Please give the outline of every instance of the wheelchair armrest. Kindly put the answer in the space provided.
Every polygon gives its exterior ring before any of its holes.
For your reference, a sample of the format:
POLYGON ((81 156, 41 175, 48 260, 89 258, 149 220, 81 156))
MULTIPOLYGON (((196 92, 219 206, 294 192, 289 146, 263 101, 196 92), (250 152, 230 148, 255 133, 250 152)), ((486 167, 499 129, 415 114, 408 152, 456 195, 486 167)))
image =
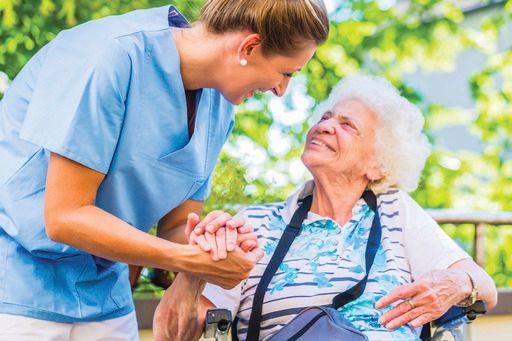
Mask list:
POLYGON ((487 309, 485 301, 478 300, 480 301, 477 301, 472 305, 463 309, 465 314, 470 321, 473 321, 478 315, 482 315, 486 313, 487 309))
POLYGON ((464 325, 474 320, 478 315, 482 315, 486 313, 486 305, 484 301, 478 301, 468 307, 462 307, 454 306, 449 309, 444 315, 432 322, 424 325, 420 337, 422 341, 442 340, 446 339, 446 332, 450 336, 448 339, 452 339, 457 341, 465 339, 464 334, 464 325))
POLYGON ((468 307, 462 307, 454 306, 449 309, 444 315, 432 322, 434 326, 442 325, 450 322, 458 318, 465 316, 472 322, 478 315, 484 315, 487 311, 485 302, 479 300, 472 305, 468 307))

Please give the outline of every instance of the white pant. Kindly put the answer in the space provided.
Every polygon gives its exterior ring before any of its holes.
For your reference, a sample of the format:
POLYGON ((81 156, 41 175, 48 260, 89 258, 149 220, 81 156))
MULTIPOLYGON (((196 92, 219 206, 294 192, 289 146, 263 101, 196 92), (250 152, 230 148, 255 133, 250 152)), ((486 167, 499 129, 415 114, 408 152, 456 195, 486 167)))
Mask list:
POLYGON ((64 323, 43 320, 16 315, 0 314, 0 341, 139 341, 137 322, 135 312, 129 314, 118 318, 96 322, 64 323))

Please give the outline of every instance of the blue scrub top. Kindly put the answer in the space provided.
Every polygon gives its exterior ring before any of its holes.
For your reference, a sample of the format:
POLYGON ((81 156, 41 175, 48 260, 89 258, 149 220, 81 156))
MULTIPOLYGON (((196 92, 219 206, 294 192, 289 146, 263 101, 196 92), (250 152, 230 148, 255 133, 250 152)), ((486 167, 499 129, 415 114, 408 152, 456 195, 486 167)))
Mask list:
POLYGON ((148 231, 160 218, 187 199, 204 200, 209 194, 214 166, 233 125, 234 107, 216 90, 203 88, 197 101, 197 112, 194 134, 189 139, 185 93, 180 73, 180 59, 168 25, 180 26, 187 22, 173 7, 165 6, 92 21, 62 32, 31 59, 12 83, 0 104, 0 313, 8 313, 61 322, 96 321, 118 317, 133 311, 133 305, 126 264, 113 262, 47 239, 44 223, 44 204, 45 184, 50 152, 59 154, 106 175, 98 190, 96 205, 141 230, 148 231))

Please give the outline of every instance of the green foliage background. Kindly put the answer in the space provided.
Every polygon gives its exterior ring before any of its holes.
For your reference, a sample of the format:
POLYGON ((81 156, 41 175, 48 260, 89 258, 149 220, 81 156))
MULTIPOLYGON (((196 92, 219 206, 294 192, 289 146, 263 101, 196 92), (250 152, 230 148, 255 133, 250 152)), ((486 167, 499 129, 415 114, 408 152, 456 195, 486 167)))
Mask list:
MULTIPOLYGON (((344 76, 359 71, 385 76, 401 90, 403 94, 421 107, 427 119, 427 132, 454 123, 465 123, 481 138, 484 148, 482 153, 469 152, 455 153, 442 148, 433 140, 434 151, 427 164, 420 186, 412 195, 423 207, 438 208, 456 208, 469 210, 512 211, 512 50, 498 51, 497 46, 500 30, 512 20, 512 0, 498 2, 494 14, 484 17, 475 28, 463 25, 465 13, 455 2, 443 0, 415 0, 400 2, 401 6, 389 6, 389 1, 350 0, 337 2, 336 10, 332 14, 332 32, 327 43, 321 47, 299 76, 294 86, 314 104, 307 109, 312 113, 316 104, 325 98, 334 84, 344 76), (425 101, 421 93, 405 81, 406 76, 418 71, 452 70, 457 57, 464 49, 475 49, 484 54, 487 62, 472 77, 468 85, 474 102, 474 112, 470 114, 463 110, 425 101), (456 161, 457 167, 448 166, 450 160, 456 161)), ((235 211, 241 205, 256 202, 270 202, 284 199, 297 184, 283 165, 299 156, 303 139, 308 127, 307 118, 292 126, 280 123, 269 108, 269 95, 260 95, 238 107, 236 126, 230 143, 235 146, 240 139, 248 137, 255 145, 266 153, 267 158, 256 176, 244 161, 223 153, 216 174, 212 198, 207 203, 207 209, 221 208, 235 211), (291 141, 291 148, 284 153, 275 154, 270 147, 269 129, 277 129, 291 141), (265 175, 270 169, 279 171, 287 180, 283 186, 265 180, 265 175)), ((126 12, 133 9, 160 6, 169 3, 165 0, 0 0, 0 70, 12 79, 33 54, 60 31, 88 20, 126 12)), ((511 264, 512 234, 510 227, 487 228, 487 269, 499 286, 512 286, 511 264)), ((445 226, 445 230, 471 253, 472 230, 470 226, 445 226)), ((202 0, 174 0, 174 4, 192 20, 197 18, 202 0)), ((286 110, 297 109, 291 96, 284 97, 286 110)))

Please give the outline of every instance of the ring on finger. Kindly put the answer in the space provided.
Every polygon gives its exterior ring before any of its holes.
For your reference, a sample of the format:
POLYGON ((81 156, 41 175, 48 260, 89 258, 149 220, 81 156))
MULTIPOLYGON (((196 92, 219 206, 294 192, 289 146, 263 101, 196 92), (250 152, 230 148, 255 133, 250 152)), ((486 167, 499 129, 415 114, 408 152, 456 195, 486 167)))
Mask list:
POLYGON ((409 310, 415 309, 416 307, 416 306, 412 300, 413 299, 408 299, 407 301, 411 309, 409 310))

